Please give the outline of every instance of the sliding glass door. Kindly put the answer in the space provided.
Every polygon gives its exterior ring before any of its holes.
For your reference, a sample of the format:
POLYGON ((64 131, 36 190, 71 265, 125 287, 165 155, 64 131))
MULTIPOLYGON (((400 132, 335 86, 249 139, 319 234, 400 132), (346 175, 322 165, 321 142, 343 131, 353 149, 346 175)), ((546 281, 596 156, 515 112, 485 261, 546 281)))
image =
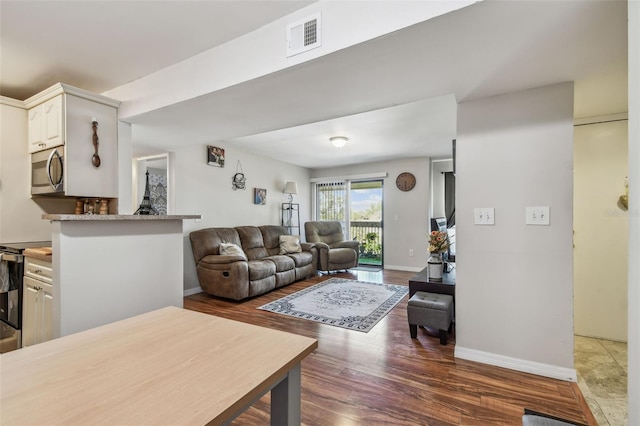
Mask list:
POLYGON ((382 226, 383 196, 383 180, 373 180, 353 181, 348 180, 344 181, 316 183, 316 220, 339 220, 343 226, 345 238, 360 241, 359 261, 360 265, 383 266, 383 230, 382 226))

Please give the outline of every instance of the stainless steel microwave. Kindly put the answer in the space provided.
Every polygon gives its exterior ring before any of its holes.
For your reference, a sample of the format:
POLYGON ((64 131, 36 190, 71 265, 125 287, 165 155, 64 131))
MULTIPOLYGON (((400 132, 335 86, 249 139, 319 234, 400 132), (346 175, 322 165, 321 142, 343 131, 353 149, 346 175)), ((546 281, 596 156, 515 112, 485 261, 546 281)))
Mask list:
POLYGON ((64 195, 64 146, 59 146, 44 151, 36 152, 31 154, 31 195, 64 195))

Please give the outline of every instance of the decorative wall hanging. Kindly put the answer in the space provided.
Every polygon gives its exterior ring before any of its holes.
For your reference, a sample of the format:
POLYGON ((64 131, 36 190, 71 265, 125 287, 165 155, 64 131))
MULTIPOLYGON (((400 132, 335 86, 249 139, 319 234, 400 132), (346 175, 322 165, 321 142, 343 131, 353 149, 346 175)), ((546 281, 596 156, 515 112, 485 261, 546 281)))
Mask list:
POLYGON ((625 177, 624 186, 625 190, 625 194, 624 194, 619 197, 617 205, 621 210, 626 211, 628 210, 628 179, 629 178, 625 177))
POLYGON ((101 162, 98 152, 99 148, 99 138, 97 132, 98 123, 96 118, 92 117, 93 140, 94 152, 93 156, 92 157, 92 162, 93 166, 97 168, 100 166, 101 162))
POLYGON ((224 149, 218 147, 212 146, 207 146, 207 164, 212 166, 223 167, 225 162, 224 149))
POLYGON ((236 173, 234 175, 232 179, 232 190, 241 189, 243 190, 246 189, 246 179, 244 173, 243 173, 241 164, 239 160, 238 160, 236 169, 236 173))
POLYGON ((266 200, 267 190, 262 188, 254 188, 254 204, 259 205, 264 205, 266 204, 266 200))

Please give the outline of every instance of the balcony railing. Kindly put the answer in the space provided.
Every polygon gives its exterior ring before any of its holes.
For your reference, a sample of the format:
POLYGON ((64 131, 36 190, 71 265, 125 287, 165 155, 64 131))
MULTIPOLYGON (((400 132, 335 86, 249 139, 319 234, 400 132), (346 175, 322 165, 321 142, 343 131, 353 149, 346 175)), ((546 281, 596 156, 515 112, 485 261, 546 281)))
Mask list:
POLYGON ((360 242, 360 247, 359 260, 360 264, 382 265, 382 221, 364 220, 350 222, 350 234, 352 240, 356 240, 360 242))

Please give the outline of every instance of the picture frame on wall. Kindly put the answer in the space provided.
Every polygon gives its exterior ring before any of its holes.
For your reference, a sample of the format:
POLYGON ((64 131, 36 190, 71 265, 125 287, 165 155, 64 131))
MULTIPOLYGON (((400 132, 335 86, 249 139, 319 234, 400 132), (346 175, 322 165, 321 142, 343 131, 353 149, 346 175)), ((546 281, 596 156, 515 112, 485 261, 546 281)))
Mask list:
POLYGON ((207 164, 213 166, 220 167, 224 167, 225 159, 225 152, 223 148, 212 146, 207 146, 207 164))
POLYGON ((259 205, 265 205, 266 203, 267 190, 262 188, 254 188, 254 204, 259 205))

